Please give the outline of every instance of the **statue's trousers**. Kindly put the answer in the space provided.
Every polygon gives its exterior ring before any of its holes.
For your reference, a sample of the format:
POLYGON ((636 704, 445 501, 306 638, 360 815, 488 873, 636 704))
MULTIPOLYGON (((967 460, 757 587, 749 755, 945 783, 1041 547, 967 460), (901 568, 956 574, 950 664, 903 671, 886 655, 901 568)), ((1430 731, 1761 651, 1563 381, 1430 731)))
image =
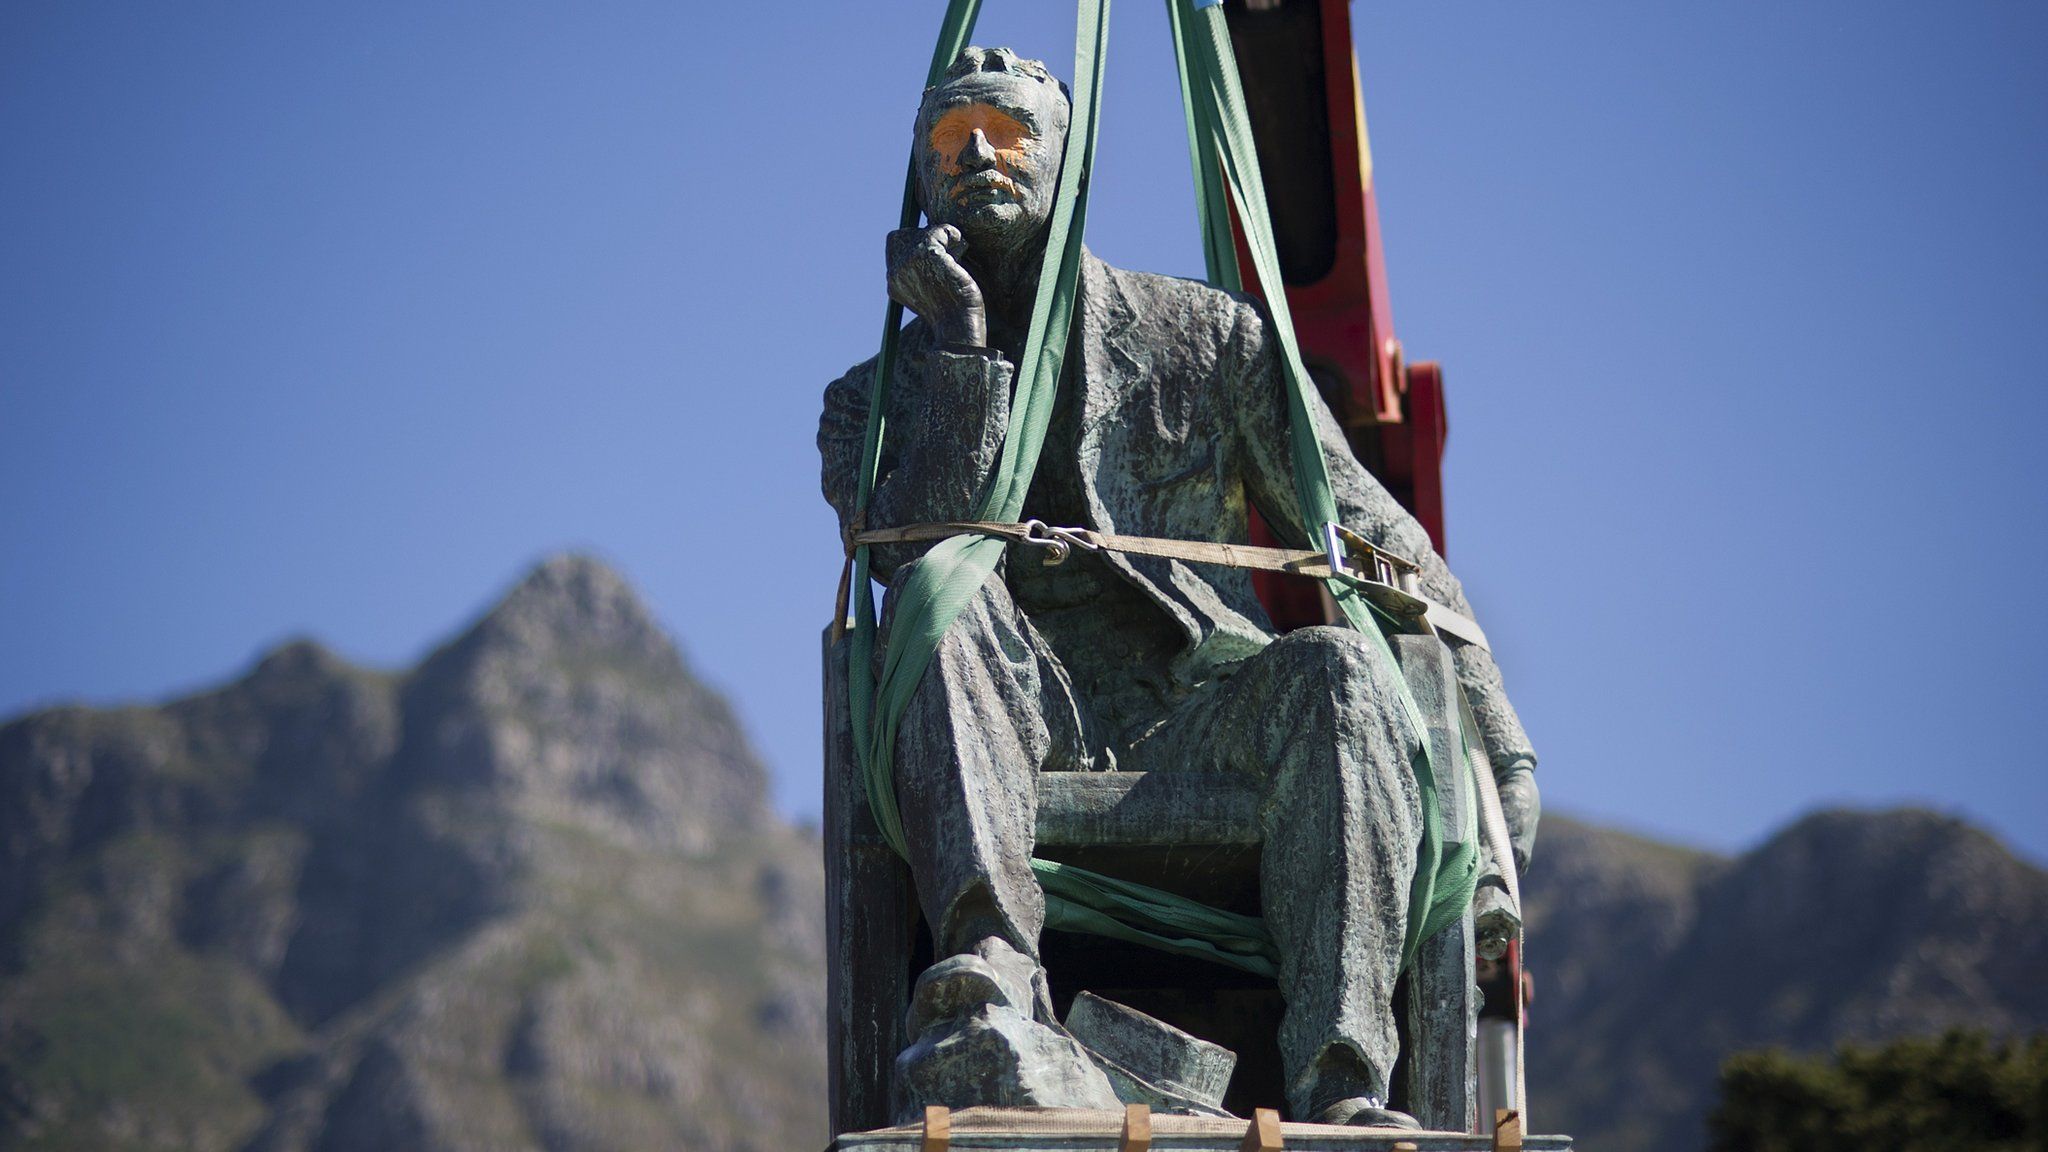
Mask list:
POLYGON ((1261 885, 1263 914, 1281 954, 1279 985, 1287 1004, 1279 1040, 1295 1115, 1310 1113, 1324 1071, 1360 1058, 1381 1086, 1392 1073, 1397 1049, 1392 1003, 1422 825, 1419 794, 1410 765, 1418 738, 1395 700, 1394 670, 1359 633, 1339 628, 1307 628, 1282 637, 1223 677, 1193 687, 1137 742, 1101 751, 1088 747, 1087 701, 1078 697, 1064 668, 1016 605, 998 573, 948 632, 905 714, 896 749, 896 782, 916 885, 939 956, 957 952, 991 933, 1036 956, 1044 902, 1029 865, 1034 843, 1037 772, 1077 769, 1112 757, 1123 770, 1253 773, 1265 783, 1261 885))

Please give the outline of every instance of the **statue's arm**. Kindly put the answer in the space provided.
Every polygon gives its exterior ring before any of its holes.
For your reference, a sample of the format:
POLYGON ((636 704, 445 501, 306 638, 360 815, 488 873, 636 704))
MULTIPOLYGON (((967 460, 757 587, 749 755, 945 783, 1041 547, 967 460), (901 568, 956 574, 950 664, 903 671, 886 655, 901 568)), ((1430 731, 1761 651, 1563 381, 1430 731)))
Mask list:
MULTIPOLYGON (((877 478, 865 519, 865 527, 878 528, 971 518, 1000 450, 1008 419, 1011 366, 998 352, 968 349, 929 348, 914 325, 903 337, 877 478)), ((871 359, 827 386, 818 436, 824 495, 838 515, 842 533, 851 527, 875 364, 871 359)), ((874 576, 886 583, 897 567, 923 553, 930 543, 876 546, 872 554, 874 576)))
MULTIPOLYGON (((1290 433, 1277 344, 1267 338, 1266 324, 1257 308, 1240 302, 1238 319, 1223 358, 1225 383, 1230 386, 1248 497, 1290 546, 1321 547, 1300 520, 1293 480, 1290 433)), ((1473 616, 1461 585, 1431 545, 1426 531, 1356 459, 1326 404, 1317 395, 1311 406, 1341 521, 1376 544, 1422 565, 1421 586, 1427 596, 1462 614, 1473 616)), ((1462 686, 1472 706, 1496 778, 1520 866, 1526 866, 1540 817, 1540 796, 1532 773, 1537 759, 1503 685, 1500 670, 1489 651, 1447 637, 1462 686)))

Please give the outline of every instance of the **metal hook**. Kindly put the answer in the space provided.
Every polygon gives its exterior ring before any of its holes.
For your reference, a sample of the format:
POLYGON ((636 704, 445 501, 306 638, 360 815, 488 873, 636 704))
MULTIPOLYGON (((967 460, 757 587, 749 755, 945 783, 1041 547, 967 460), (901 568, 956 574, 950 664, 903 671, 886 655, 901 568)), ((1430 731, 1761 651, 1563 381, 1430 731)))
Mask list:
POLYGON ((1047 525, 1039 520, 1033 519, 1025 522, 1026 535, 1022 542, 1049 549, 1049 553, 1043 562, 1048 566, 1056 565, 1066 560, 1074 548, 1090 551, 1100 551, 1102 546, 1090 537, 1088 530, 1047 525))
POLYGON ((1048 553, 1041 561, 1046 566, 1057 566, 1067 559, 1071 550, 1069 541, 1048 525, 1036 518, 1025 522, 1025 534, 1018 542, 1047 549, 1048 553))

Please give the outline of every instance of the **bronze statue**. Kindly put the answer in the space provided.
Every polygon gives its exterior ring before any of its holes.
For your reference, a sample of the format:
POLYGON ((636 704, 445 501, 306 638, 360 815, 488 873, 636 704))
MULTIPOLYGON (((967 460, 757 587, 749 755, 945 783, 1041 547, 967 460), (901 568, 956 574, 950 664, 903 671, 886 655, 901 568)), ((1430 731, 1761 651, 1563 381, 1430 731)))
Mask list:
MULTIPOLYGON (((1056 770, 1250 773, 1263 783, 1261 897, 1287 1006, 1279 1035, 1291 1115, 1331 1123, 1404 1123, 1385 1103, 1398 1045, 1389 1001, 1397 978, 1422 818, 1411 758, 1420 738, 1396 703, 1396 671, 1359 632, 1318 626, 1276 637, 1244 571, 1154 557, 1082 552, 1053 567, 1015 550, 946 635, 899 728, 894 769, 913 875, 939 960, 919 980, 912 1006, 912 1048, 898 1064, 914 1095, 932 1102, 1114 1106, 1115 1097, 1053 1020, 1038 948, 1045 904, 1031 870, 1037 773, 1056 770)), ((1063 87, 1042 65, 1001 50, 968 49, 923 100, 916 121, 916 172, 927 225, 887 237, 888 291, 919 317, 905 329, 886 411, 889 431, 865 525, 879 527, 966 519, 992 469, 1007 426, 1014 369, 1025 338, 1070 111, 1063 87)), ((1253 504, 1292 546, 1312 546, 1295 510, 1286 415, 1275 347, 1257 304, 1196 282, 1117 269, 1088 256, 1082 269, 1073 352, 1024 513, 1047 523, 1174 540, 1244 542, 1253 504)), ((1468 613, 1462 591, 1418 524, 1353 457, 1333 418, 1319 404, 1316 416, 1343 523, 1379 546, 1420 563, 1423 594, 1468 613)), ((1531 750, 1486 649, 1449 641, 1499 785, 1519 865, 1526 860, 1539 815, 1531 750)), ((819 436, 825 495, 848 526, 874 365, 870 360, 828 386, 819 436)), ((875 576, 896 585, 926 546, 876 546, 875 576)))

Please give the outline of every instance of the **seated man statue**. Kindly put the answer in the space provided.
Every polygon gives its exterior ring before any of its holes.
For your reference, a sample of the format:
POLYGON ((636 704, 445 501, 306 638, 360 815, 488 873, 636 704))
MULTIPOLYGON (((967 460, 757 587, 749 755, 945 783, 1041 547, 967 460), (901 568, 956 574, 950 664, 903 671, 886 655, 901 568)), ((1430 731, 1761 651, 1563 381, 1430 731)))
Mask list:
MULTIPOLYGON (((1046 906, 1032 870, 1037 772, 1088 770, 1244 772, 1263 782, 1261 892, 1286 1006, 1279 1038, 1291 1117, 1328 1123, 1399 1124, 1385 1105, 1398 1046, 1392 1006, 1423 819, 1412 760, 1421 739, 1398 704, 1397 671, 1364 634, 1329 626, 1276 635, 1243 569, 1081 549, 1055 567, 1016 547, 943 638, 900 724, 893 767, 912 874, 939 960, 919 981, 910 1014, 915 1040, 992 1001, 1056 1030, 1038 956, 1046 906)), ((968 49, 922 99, 915 126, 916 186, 929 225, 887 237, 887 290, 918 316, 904 331, 885 413, 888 433, 863 528, 968 520, 998 458, 1040 269, 1070 113, 1064 86, 1041 65, 1003 50, 968 49)), ((1049 524, 1187 541, 1245 542, 1252 505, 1296 548, 1313 538, 1297 512, 1278 347, 1255 303, 1194 281, 1115 269, 1088 255, 1081 273, 1072 350, 1024 514, 1049 524)), ((1314 411, 1343 523, 1379 547, 1420 563, 1422 594, 1464 613, 1464 594, 1418 524, 1355 459, 1321 401, 1314 411)), ((1535 759, 1487 651, 1448 640, 1497 775, 1519 864, 1536 830, 1535 759)), ((825 495, 850 532, 874 361, 829 385, 819 435, 825 495)), ((1084 1074, 1041 1076, 1019 1093, 1016 1070, 981 1071, 1010 1085, 1000 1097, 929 1100, 1102 1107, 1101 1092, 1084 1074)), ((897 587, 929 544, 883 544, 873 550, 876 578, 897 587)))

